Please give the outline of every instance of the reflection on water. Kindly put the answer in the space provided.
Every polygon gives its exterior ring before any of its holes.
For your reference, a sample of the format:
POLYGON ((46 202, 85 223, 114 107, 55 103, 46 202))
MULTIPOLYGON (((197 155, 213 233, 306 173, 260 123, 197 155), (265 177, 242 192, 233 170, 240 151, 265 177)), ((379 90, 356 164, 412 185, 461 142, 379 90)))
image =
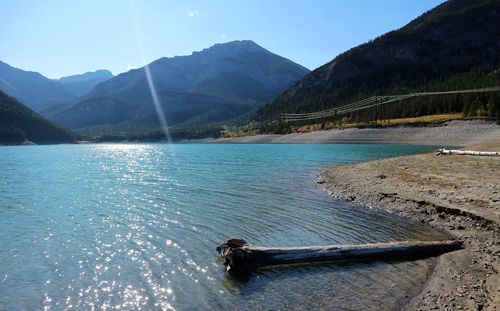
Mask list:
POLYGON ((258 245, 275 246, 315 245, 443 238, 442 234, 420 224, 334 200, 313 186, 314 174, 320 169, 334 164, 366 160, 428 150, 424 147, 385 145, 221 145, 104 144, 100 145, 1 147, 0 155, 0 309, 145 309, 247 309, 251 310, 320 308, 332 309, 393 309, 398 301, 423 281, 432 261, 327 264, 295 267, 282 267, 260 270, 248 280, 236 280, 225 274, 215 251, 216 245, 230 237, 239 237, 258 245))

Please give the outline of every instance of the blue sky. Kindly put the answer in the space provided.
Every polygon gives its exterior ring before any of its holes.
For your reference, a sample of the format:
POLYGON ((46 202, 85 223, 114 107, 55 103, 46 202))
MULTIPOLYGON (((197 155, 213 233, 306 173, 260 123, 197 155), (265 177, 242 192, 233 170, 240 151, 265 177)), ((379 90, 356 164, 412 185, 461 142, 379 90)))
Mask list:
POLYGON ((343 0, 292 1, 288 0, 253 0, 249 1, 211 0, 188 1, 174 0, 18 0, 0 2, 0 60, 18 68, 39 72, 50 78, 54 78, 99 69, 108 69, 117 74, 164 56, 187 55, 215 44, 235 40, 250 39, 267 49, 312 69, 324 64, 343 51, 374 38, 386 32, 400 27, 443 1, 439 0, 376 0, 343 0))

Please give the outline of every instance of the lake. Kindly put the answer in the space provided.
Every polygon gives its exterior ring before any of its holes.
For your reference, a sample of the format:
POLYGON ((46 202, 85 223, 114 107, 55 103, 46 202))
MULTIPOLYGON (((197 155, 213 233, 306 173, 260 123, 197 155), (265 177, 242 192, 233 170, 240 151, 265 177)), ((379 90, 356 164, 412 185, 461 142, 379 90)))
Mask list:
POLYGON ((403 262, 387 262, 324 264, 261 269, 245 280, 236 279, 226 274, 215 248, 229 237, 243 238, 250 243, 267 246, 323 245, 341 243, 361 243, 419 239, 442 239, 445 235, 425 225, 332 198, 314 186, 315 175, 319 170, 335 165, 429 151, 436 148, 425 146, 385 145, 183 144, 91 144, 86 145, 18 146, 0 148, 0 310, 82 309, 159 310, 195 310, 246 309, 251 310, 302 309, 393 309, 423 282, 433 265, 432 259, 403 262))

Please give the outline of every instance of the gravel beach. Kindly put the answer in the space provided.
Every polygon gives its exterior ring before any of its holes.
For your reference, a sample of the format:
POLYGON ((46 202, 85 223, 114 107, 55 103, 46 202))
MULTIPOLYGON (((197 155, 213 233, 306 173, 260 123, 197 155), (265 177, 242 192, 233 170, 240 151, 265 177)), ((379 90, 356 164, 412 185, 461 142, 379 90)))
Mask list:
MULTIPOLYGON (((359 204, 392 212, 442 229, 463 242, 465 248, 459 251, 445 254, 438 258, 436 268, 421 292, 404 307, 405 310, 500 310, 500 235, 499 231, 500 215, 500 157, 460 156, 461 155, 441 156, 432 153, 419 155, 393 158, 352 165, 337 166, 320 173, 316 183, 332 196, 359 204)), ((493 151, 500 151, 500 139, 467 146, 466 150, 493 151)), ((453 140, 448 145, 457 145, 458 140, 453 140)), ((483 133, 480 140, 490 134, 483 133)))
POLYGON ((463 146, 475 143, 494 139, 500 137, 500 126, 492 122, 477 120, 464 121, 456 120, 440 124, 427 125, 425 126, 407 125, 384 127, 374 127, 338 129, 320 131, 316 131, 305 133, 295 133, 282 135, 278 134, 267 134, 261 135, 230 138, 223 138, 201 141, 210 142, 241 143, 381 143, 456 146, 463 146))

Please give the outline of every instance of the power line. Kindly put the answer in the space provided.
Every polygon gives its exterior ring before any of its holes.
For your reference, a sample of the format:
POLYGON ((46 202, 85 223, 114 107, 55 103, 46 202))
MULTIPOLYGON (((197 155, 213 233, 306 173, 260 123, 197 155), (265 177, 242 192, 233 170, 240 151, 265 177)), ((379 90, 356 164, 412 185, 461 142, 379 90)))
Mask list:
POLYGON ((429 92, 422 92, 399 95, 374 96, 342 106, 320 111, 308 113, 282 113, 280 117, 282 121, 289 122, 303 121, 319 119, 330 117, 334 117, 347 114, 353 112, 391 103, 411 98, 417 97, 437 95, 456 94, 500 91, 500 86, 476 89, 429 92))

